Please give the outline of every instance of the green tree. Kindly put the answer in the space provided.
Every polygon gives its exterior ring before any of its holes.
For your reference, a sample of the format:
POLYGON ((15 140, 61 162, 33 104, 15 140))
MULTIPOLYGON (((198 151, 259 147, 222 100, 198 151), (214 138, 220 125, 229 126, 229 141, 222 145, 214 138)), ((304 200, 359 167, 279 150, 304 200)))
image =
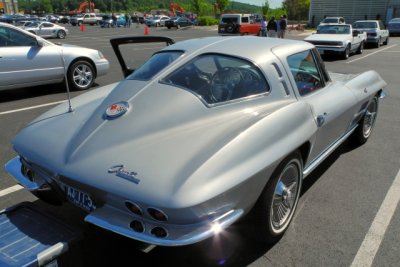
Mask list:
POLYGON ((270 9, 269 1, 267 1, 269 0, 265 1, 264 5, 262 5, 262 13, 263 15, 267 15, 270 9))
POLYGON ((192 5, 193 11, 199 16, 203 16, 207 7, 207 2, 206 4, 205 0, 193 0, 192 5))
POLYGON ((310 4, 310 0, 284 0, 283 4, 283 8, 287 10, 289 19, 296 20, 304 20, 308 18, 308 13, 310 4))
POLYGON ((225 9, 229 4, 230 1, 228 0, 216 0, 216 2, 218 6, 218 8, 220 12, 220 14, 224 14, 223 13, 225 9))

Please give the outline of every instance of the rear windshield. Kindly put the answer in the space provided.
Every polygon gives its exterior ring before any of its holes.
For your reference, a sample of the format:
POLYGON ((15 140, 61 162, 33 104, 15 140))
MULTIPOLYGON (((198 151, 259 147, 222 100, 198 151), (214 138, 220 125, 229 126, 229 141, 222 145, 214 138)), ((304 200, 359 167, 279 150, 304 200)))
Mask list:
POLYGON ((228 23, 226 24, 231 23, 238 23, 239 21, 238 22, 238 17, 223 17, 221 20, 222 23, 228 23))
POLYGON ((174 61, 184 53, 181 51, 167 51, 165 52, 160 52, 155 54, 147 61, 130 75, 127 79, 134 80, 149 80, 153 77, 163 69, 174 61))
POLYGON ((377 28, 377 24, 374 22, 357 22, 353 23, 353 28, 377 28))
POLYGON ((324 23, 338 23, 338 19, 334 18, 327 18, 322 21, 324 23))

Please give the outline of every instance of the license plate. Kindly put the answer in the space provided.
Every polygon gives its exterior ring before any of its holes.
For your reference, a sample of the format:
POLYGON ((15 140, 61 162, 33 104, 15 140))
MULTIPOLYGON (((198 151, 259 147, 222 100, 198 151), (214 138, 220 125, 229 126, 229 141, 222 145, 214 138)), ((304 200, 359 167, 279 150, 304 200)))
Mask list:
POLYGON ((64 189, 68 200, 77 206, 89 212, 93 211, 96 207, 94 203, 88 194, 84 192, 64 184, 64 189))

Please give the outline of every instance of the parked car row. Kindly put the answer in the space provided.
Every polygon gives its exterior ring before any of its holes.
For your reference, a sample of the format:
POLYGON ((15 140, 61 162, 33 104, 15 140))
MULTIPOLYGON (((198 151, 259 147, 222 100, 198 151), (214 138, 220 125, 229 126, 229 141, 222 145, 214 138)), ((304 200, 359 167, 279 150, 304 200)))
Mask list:
MULTIPOLYGON (((346 59, 353 53, 362 54, 365 45, 370 44, 377 48, 383 45, 387 45, 389 42, 390 31, 386 28, 380 20, 364 20, 356 21, 350 25, 345 23, 344 19, 340 17, 332 18, 333 17, 328 17, 319 24, 315 33, 305 38, 305 41, 312 43, 317 47, 321 55, 330 54, 335 54, 340 56, 344 59, 346 59)), ((399 33, 400 31, 400 22, 399 24, 399 33)))

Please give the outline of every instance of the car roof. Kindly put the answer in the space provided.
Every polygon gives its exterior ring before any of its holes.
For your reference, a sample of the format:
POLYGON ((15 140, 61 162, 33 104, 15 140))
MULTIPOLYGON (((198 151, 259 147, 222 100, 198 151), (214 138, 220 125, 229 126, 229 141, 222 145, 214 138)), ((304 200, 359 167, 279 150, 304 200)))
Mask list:
POLYGON ((272 50, 276 48, 285 49, 290 53, 298 52, 313 48, 313 45, 304 41, 274 38, 262 38, 254 36, 234 36, 230 37, 224 36, 219 36, 215 37, 208 37, 181 41, 171 46, 166 47, 162 50, 181 50, 186 52, 186 54, 194 54, 217 53, 234 56, 237 56, 249 59, 255 62, 258 62, 267 56, 270 55, 272 50), (252 48, 250 49, 243 49, 245 48, 252 48))

